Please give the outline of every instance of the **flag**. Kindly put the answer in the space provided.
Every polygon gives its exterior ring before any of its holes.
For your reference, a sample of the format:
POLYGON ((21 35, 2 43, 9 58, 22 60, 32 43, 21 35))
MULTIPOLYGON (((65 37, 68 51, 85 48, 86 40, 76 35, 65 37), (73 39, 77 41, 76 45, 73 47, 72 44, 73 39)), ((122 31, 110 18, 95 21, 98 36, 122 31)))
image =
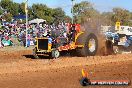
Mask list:
POLYGON ((26 3, 25 1, 25 13, 29 12, 28 11, 27 1, 26 3))
POLYGON ((116 30, 120 30, 120 22, 116 22, 116 26, 115 24, 116 30))
POLYGON ((82 69, 82 77, 88 77, 88 73, 83 70, 85 69, 82 69))

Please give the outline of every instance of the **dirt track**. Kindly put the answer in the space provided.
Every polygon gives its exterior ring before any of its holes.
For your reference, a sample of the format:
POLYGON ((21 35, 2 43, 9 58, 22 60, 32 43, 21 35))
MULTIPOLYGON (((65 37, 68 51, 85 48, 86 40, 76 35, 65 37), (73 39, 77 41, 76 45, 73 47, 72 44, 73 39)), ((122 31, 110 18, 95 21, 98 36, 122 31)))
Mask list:
MULTIPOLYGON (((20 47, 14 48, 8 48, 0 49, 0 88, 82 88, 79 83, 79 79, 81 78, 81 69, 84 68, 89 74, 90 79, 116 79, 114 80, 121 79, 125 79, 132 80, 132 55, 130 54, 119 55, 109 56, 102 56, 88 57, 82 58, 84 57, 61 57, 58 59, 47 59, 49 58, 44 59, 44 57, 41 59, 30 59, 34 57, 31 56, 32 52, 30 48, 26 49, 20 47)), ((115 88, 119 87, 123 88, 125 87, 132 88, 131 84, 130 86, 91 86, 89 87, 96 88, 94 87, 105 88, 115 88)))

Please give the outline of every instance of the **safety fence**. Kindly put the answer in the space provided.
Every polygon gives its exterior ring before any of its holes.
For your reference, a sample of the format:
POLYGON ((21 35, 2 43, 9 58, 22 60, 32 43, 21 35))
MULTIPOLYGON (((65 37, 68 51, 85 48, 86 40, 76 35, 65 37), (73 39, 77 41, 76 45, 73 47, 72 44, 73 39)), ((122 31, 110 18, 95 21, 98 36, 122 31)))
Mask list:
MULTIPOLYGON (((0 47, 13 46, 26 46, 26 38, 20 38, 22 39, 18 38, 9 38, 11 39, 7 40, 4 39, 0 41, 0 47)), ((35 38, 29 38, 31 39, 27 39, 27 45, 30 46, 34 46, 36 43, 35 38)))

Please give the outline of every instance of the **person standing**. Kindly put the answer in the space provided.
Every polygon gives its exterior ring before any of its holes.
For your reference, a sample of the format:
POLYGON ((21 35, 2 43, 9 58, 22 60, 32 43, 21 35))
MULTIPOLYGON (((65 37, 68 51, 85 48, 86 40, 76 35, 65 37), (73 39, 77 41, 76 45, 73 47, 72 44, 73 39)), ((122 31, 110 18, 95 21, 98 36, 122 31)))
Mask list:
POLYGON ((3 48, 2 41, 2 31, 0 31, 0 48, 3 48))
POLYGON ((29 33, 27 36, 27 44, 28 48, 30 45, 30 41, 31 37, 29 33))

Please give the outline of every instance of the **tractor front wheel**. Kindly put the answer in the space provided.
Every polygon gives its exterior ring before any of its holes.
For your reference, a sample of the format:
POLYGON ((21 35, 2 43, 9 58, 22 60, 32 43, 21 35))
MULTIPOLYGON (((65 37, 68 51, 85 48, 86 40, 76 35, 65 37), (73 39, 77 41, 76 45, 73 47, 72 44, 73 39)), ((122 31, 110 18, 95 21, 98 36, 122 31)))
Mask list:
POLYGON ((57 50, 53 50, 51 53, 51 58, 57 58, 61 55, 60 54, 59 50, 55 49, 57 50))

